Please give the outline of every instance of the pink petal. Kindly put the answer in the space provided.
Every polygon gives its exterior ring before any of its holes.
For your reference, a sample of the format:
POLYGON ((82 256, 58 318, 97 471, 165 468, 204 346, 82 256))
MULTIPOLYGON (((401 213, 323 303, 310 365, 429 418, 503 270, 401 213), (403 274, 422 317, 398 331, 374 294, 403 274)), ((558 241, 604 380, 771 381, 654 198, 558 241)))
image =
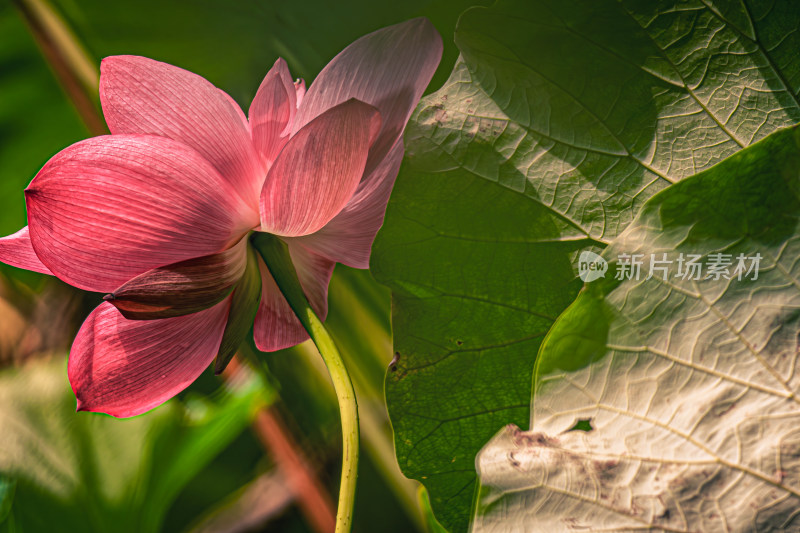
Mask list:
POLYGON ((92 138, 72 145, 53 157, 35 177, 26 191, 27 208, 32 245, 41 262, 62 280, 83 289, 110 293, 133 277, 157 267, 219 252, 239 240, 249 228, 248 209, 216 170, 195 151, 178 142, 161 137, 133 135, 113 135, 92 138))
POLYGON ((378 30, 355 41, 335 57, 319 74, 304 97, 293 127, 294 133, 324 111, 353 97, 374 106, 379 110, 383 123, 383 128, 372 150, 367 168, 368 172, 382 160, 400 136, 410 115, 431 79, 440 61, 442 50, 442 39, 428 19, 419 18, 378 30))
POLYGON ((279 58, 263 80, 249 109, 249 121, 252 134, 253 143, 260 155, 264 168, 268 168, 275 159, 283 146, 289 138, 287 128, 290 124, 296 112, 296 90, 294 86, 286 63, 283 59, 279 58))
POLYGON ((219 94, 226 100, 235 111, 240 120, 244 127, 249 133, 250 130, 250 126, 247 118, 241 108, 232 97, 225 92, 220 89, 217 89, 219 94))
POLYGON ((68 377, 78 401, 78 410, 100 412, 119 417, 133 416, 154 408, 183 390, 197 378, 216 356, 228 314, 229 301, 225 300, 212 308, 190 315, 159 320, 139 321, 126 320, 111 304, 103 303, 91 313, 82 326, 71 348, 68 364, 68 377))
POLYGON ((242 239, 237 245, 223 252, 180 262, 154 269, 139 275, 126 283, 104 298, 117 308, 128 320, 151 320, 191 314, 208 308, 218 303, 227 297, 244 272, 247 260, 247 239, 242 239))
POLYGON ((264 231, 283 236, 297 236, 312 233, 320 229, 342 209, 356 190, 363 173, 369 149, 380 127, 380 118, 375 108, 355 100, 350 100, 327 111, 312 121, 291 138, 279 155, 268 173, 261 196, 261 225, 264 231))
POLYGON ((33 248, 30 239, 28 226, 26 226, 14 234, 0 239, 0 261, 9 265, 19 268, 50 275, 54 274, 40 261, 33 248))
POLYGON ((100 96, 105 119, 112 134, 149 134, 163 136, 182 142, 196 150, 214 166, 248 202, 256 202, 263 179, 263 173, 248 130, 241 118, 242 112, 232 99, 202 77, 183 69, 147 58, 134 56, 115 56, 105 58, 101 63, 100 96))
MULTIPOLYGON (((260 258, 259 265, 262 277, 262 297, 254 325, 254 339, 259 350, 267 352, 287 348, 309 339, 308 335, 283 296, 263 262, 260 258)), ((327 315, 327 300, 328 286, 335 263, 308 250, 298 244, 289 243, 289 251, 301 284, 312 308, 323 321, 327 315)))
POLYGON ((288 239, 299 243, 331 260, 357 268, 369 268, 369 260, 372 243, 383 222, 386 208, 404 153, 403 143, 401 138, 386 157, 361 183, 357 191, 342 211, 320 230, 310 235, 288 239))

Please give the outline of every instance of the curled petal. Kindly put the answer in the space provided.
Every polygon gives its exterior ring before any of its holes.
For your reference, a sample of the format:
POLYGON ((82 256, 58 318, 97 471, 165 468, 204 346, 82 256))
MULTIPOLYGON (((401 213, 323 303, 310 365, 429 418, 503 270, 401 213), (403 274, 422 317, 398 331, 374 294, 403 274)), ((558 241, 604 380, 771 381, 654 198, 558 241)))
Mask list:
POLYGON ((317 231, 338 214, 355 192, 362 177, 370 146, 380 127, 380 118, 375 108, 356 100, 350 100, 327 111, 308 124, 288 141, 268 173, 261 196, 260 208, 263 231, 283 236, 294 236, 305 235, 317 231))
POLYGON ((138 321, 126 320, 110 303, 103 303, 91 313, 80 329, 71 349, 68 364, 68 377, 78 401, 78 410, 101 412, 118 417, 134 416, 156 407, 182 390, 195 380, 212 361, 218 350, 228 314, 229 301, 225 300, 213 307, 195 314, 158 320, 138 321))
POLYGON ((294 82, 294 86, 296 93, 296 106, 299 108, 306 92, 306 87, 304 79, 299 78, 294 82))
POLYGON ((45 274, 52 275, 52 273, 39 259, 34 250, 30 240, 29 229, 27 225, 17 232, 9 236, 0 239, 0 261, 7 264, 15 267, 45 274))
POLYGON ((399 140, 386 157, 360 184, 355 194, 340 213, 320 230, 310 235, 288 239, 300 243, 311 250, 332 260, 356 268, 369 268, 369 261, 372 243, 383 222, 386 208, 404 153, 402 140, 399 140))
MULTIPOLYGON (((258 260, 262 278, 262 296, 254 326, 254 339, 259 350, 267 352, 287 348, 309 339, 308 335, 297 318, 261 259, 258 260)), ((288 246, 291 258, 298 274, 298 278, 311 307, 322 321, 327 315, 328 306, 327 301, 328 287, 335 263, 306 249, 301 245, 289 242, 288 246)))
POLYGON ((125 318, 132 320, 151 320, 191 314, 211 307, 226 298, 244 273, 247 260, 247 239, 242 239, 237 245, 223 252, 180 262, 150 270, 132 279, 104 298, 117 308, 125 318))
POLYGON ((162 137, 114 135, 91 138, 68 147, 52 158, 35 177, 26 191, 30 236, 36 255, 59 278, 82 289, 103 292, 112 292, 130 279, 151 269, 224 250, 237 241, 249 228, 247 209, 213 167, 195 151, 180 143, 162 137))
POLYGON ((318 75, 303 98, 293 128, 294 133, 324 111, 351 98, 355 98, 378 108, 383 122, 381 133, 372 149, 367 167, 368 172, 382 160, 400 136, 410 115, 431 79, 441 59, 442 49, 442 39, 428 19, 418 18, 378 30, 359 39, 340 52, 318 75))
POLYGON ((112 134, 146 134, 163 136, 183 143, 196 150, 215 167, 218 171, 248 203, 256 201, 262 180, 261 168, 240 108, 231 98, 202 77, 175 66, 138 56, 112 56, 104 59, 101 64, 100 95, 104 116, 112 134))
POLYGON ((285 61, 280 57, 263 80, 249 109, 249 121, 252 134, 253 143, 260 155, 265 168, 272 164, 280 150, 288 139, 287 127, 291 124, 296 112, 296 91, 285 61))

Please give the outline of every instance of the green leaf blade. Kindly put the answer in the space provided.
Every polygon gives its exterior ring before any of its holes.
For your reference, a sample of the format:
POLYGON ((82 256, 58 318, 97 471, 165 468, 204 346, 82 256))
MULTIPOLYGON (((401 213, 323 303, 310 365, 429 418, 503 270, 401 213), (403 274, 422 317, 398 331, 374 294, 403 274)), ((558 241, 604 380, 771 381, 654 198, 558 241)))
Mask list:
POLYGON ((12 477, 17 483, 12 511, 15 525, 27 532, 120 531, 152 532, 158 530, 170 505, 184 486, 237 436, 247 427, 256 409, 271 399, 271 391, 266 391, 260 381, 253 378, 235 390, 218 395, 213 401, 196 399, 183 405, 175 399, 148 413, 129 419, 115 419, 109 416, 75 412, 75 399, 67 381, 63 361, 33 361, 21 369, 8 369, 0 373, 0 399, 4 406, 0 419, 0 475, 12 477))
POLYGON ((397 370, 387 375, 387 404, 395 431, 397 455, 405 474, 426 484, 436 516, 450 531, 467 531, 470 463, 489 437, 487 427, 517 422, 531 396, 521 385, 530 377, 543 335, 579 292, 576 259, 581 249, 599 252, 624 231, 651 197, 684 179, 711 167, 781 128, 800 122, 800 57, 791 52, 800 20, 795 9, 760 10, 749 4, 621 2, 505 1, 488 8, 472 8, 462 15, 454 36, 462 56, 444 87, 422 100, 405 133, 407 155, 372 255, 375 277, 393 289, 395 350, 401 355, 397 370), (455 340, 476 339, 473 346, 504 345, 502 350, 463 353, 455 340), (530 315, 549 317, 534 324, 530 315), (447 242, 454 235, 460 239, 458 246, 447 242))
POLYGON ((559 310, 568 304, 580 287, 569 266, 573 252, 592 243, 574 232, 569 238, 561 238, 558 224, 568 232, 568 225, 551 219, 540 207, 523 196, 461 170, 438 174, 418 173, 397 184, 393 194, 396 225, 385 229, 384 237, 394 241, 392 253, 401 255, 404 260, 376 271, 381 278, 392 277, 395 332, 415 331, 414 335, 395 338, 396 366, 387 376, 387 401, 393 422, 398 459, 405 474, 424 481, 433 490, 434 507, 440 520, 457 517, 471 504, 475 480, 474 457, 482 442, 508 421, 527 418, 531 365, 539 344, 559 310), (422 199, 414 192, 423 184, 437 193, 422 199), (447 204, 449 217, 443 219, 441 206, 447 204), (497 261, 475 260, 497 254, 497 261), (496 223, 485 227, 485 216, 496 223), (481 280, 477 285, 464 282, 473 279, 481 280), (501 260, 507 256, 515 258, 511 263, 501 260), (528 367, 527 375, 515 370, 528 367))

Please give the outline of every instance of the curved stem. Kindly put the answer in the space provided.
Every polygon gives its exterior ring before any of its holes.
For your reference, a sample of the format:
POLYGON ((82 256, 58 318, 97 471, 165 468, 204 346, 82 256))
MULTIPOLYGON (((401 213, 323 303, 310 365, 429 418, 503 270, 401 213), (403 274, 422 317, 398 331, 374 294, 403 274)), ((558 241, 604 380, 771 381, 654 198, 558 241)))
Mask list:
POLYGON ((332 338, 322 323, 310 307, 306 304, 306 322, 301 317, 301 321, 317 347, 325 363, 333 383, 338 402, 341 420, 343 444, 343 460, 336 523, 336 533, 347 533, 351 528, 356 484, 359 449, 359 425, 356 396, 352 383, 341 356, 332 338))
POLYGON ((356 484, 359 449, 359 428, 357 404, 354 388, 337 346, 322 322, 311 308, 299 282, 286 245, 279 238, 266 233, 254 232, 251 240, 289 304, 315 344, 329 372, 338 401, 343 437, 343 461, 335 533, 348 533, 351 527, 356 484))

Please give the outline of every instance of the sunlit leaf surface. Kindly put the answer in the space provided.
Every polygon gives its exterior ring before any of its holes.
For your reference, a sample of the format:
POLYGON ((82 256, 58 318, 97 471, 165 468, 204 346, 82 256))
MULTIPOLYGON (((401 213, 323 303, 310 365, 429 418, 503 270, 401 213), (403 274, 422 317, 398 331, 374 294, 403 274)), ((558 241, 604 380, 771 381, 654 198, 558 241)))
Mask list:
POLYGON ((478 458, 482 487, 474 531, 618 531, 649 530, 721 532, 736 531, 795 531, 800 525, 800 373, 800 129, 783 130, 710 169, 669 188, 646 203, 636 220, 603 252, 613 272, 631 274, 630 280, 611 276, 589 284, 547 335, 537 362, 530 432, 508 427, 486 446, 478 458), (626 254, 644 259, 641 277, 624 267, 626 254), (696 276, 679 259, 697 255, 704 270, 696 276), (758 271, 750 268, 755 257, 760 257, 758 271), (569 430, 584 420, 584 431, 569 430), (738 256, 745 258, 740 270, 738 256))

